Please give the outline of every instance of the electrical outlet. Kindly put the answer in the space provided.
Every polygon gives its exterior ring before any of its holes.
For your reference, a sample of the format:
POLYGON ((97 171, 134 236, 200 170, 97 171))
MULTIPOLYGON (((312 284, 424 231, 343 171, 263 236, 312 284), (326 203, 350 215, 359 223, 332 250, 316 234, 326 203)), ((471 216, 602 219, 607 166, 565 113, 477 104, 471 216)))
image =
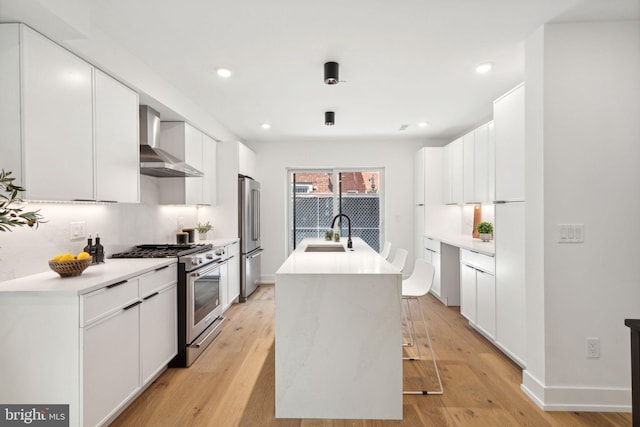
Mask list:
POLYGON ((184 229, 184 217, 182 216, 178 216, 177 219, 177 228, 178 230, 182 230, 183 227, 184 229))
POLYGON ((589 337, 585 339, 586 343, 586 357, 589 358, 599 358, 600 356, 600 342, 599 338, 595 337, 589 337))
POLYGON ((86 221, 72 221, 70 224, 70 240, 72 241, 84 239, 86 236, 86 221))

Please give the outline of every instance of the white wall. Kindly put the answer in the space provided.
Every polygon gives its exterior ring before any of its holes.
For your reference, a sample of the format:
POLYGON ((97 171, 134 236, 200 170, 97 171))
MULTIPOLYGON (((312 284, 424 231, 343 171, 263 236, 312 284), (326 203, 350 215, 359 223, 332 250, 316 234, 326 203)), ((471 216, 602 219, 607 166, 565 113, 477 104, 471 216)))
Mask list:
MULTIPOLYGON (((399 142, 387 141, 355 142, 333 141, 331 142, 289 142, 261 144, 249 143, 249 147, 255 152, 259 161, 257 165, 257 173, 261 182, 262 216, 262 245, 265 250, 262 263, 263 281, 273 281, 275 272, 287 257, 286 249, 287 235, 286 223, 287 189, 287 168, 377 167, 385 167, 385 197, 386 239, 392 241, 395 247, 403 247, 410 251, 410 259, 413 255, 413 184, 414 180, 413 159, 416 149, 429 144, 421 142, 399 142)), ((412 268, 413 263, 409 260, 407 264, 408 270, 412 268)))
POLYGON ((532 360, 525 373, 525 385, 538 382, 538 402, 548 409, 572 409, 611 410, 630 409, 630 368, 629 331, 624 325, 624 318, 640 318, 640 283, 637 272, 637 261, 640 257, 640 227, 637 214, 640 210, 640 167, 640 23, 635 21, 604 23, 555 24, 544 27, 543 54, 529 56, 527 68, 539 73, 534 85, 527 85, 527 98, 542 104, 542 120, 536 116, 534 124, 542 134, 542 146, 532 149, 540 155, 527 156, 527 170, 543 170, 543 199, 533 204, 527 193, 527 253, 535 255, 540 247, 534 223, 544 224, 543 259, 537 259, 537 266, 544 269, 543 284, 539 271, 527 271, 527 288, 544 286, 544 290, 532 293, 536 298, 527 301, 527 309, 539 314, 543 310, 544 321, 540 323, 529 322, 527 334, 536 339, 528 341, 531 346, 539 346, 544 336, 544 360, 540 360, 539 347, 529 348, 532 360), (585 242, 581 244, 559 244, 557 226, 561 223, 579 223, 585 226, 585 242), (587 359, 585 353, 585 337, 600 337, 601 358, 587 359), (535 305, 543 293, 544 308, 535 305))

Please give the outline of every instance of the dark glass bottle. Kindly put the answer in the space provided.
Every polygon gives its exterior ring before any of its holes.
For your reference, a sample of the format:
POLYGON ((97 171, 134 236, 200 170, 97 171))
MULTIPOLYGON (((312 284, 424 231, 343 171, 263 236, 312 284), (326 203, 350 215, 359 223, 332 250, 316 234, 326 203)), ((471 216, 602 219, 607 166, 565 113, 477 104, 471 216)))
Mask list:
POLYGON ((90 234, 89 237, 87 241, 87 245, 84 247, 83 251, 89 254, 91 254, 93 243, 92 237, 90 234))
POLYGON ((95 254, 95 258, 94 258, 96 263, 104 263, 104 248, 100 241, 100 239, 99 235, 96 235, 95 254))

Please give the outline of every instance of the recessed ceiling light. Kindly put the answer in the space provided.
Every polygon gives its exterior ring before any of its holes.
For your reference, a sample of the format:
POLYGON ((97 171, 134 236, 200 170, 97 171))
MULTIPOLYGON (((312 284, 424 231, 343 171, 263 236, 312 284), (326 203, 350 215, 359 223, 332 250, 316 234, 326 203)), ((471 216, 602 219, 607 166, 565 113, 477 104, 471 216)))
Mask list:
POLYGON ((479 73, 485 73, 491 70, 493 65, 490 63, 485 63, 478 65, 476 68, 476 72, 479 73))
POLYGON ((419 122, 418 125, 420 127, 426 127, 430 124, 427 122, 419 122))
POLYGON ((264 123, 260 126, 264 129, 270 129, 271 127, 272 126, 268 123, 264 123))
POLYGON ((217 68, 216 71, 217 75, 222 78, 227 78, 231 76, 232 75, 231 70, 230 70, 226 68, 217 68))

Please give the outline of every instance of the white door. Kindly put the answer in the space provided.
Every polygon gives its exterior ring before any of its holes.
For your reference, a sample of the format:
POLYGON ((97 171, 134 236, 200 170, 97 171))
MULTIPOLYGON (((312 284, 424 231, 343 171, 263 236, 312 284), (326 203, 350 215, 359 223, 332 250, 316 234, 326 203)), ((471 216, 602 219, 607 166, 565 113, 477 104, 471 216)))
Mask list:
POLYGON ((496 322, 495 301, 495 283, 494 276, 488 273, 478 270, 477 269, 476 276, 477 302, 477 326, 492 338, 495 338, 495 326, 496 322))
POLYGON ((156 293, 151 294, 145 298, 140 306, 140 332, 141 354, 142 383, 145 384, 166 365, 177 353, 177 285, 174 284, 156 293))
POLYGON ((460 296, 461 301, 460 304, 460 313, 468 319, 471 323, 476 323, 477 319, 476 310, 477 293, 476 288, 476 269, 473 268, 464 264, 460 264, 460 287, 461 291, 460 296))
POLYGON ((524 85, 520 85, 494 102, 495 174, 495 201, 525 201, 525 184, 524 179, 525 162, 524 145, 525 135, 524 124, 525 92, 524 85))

